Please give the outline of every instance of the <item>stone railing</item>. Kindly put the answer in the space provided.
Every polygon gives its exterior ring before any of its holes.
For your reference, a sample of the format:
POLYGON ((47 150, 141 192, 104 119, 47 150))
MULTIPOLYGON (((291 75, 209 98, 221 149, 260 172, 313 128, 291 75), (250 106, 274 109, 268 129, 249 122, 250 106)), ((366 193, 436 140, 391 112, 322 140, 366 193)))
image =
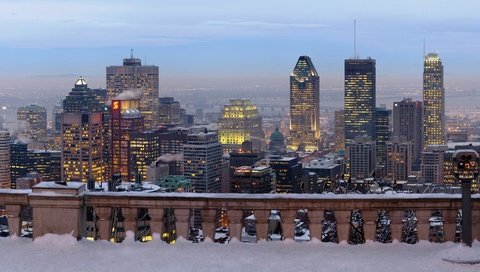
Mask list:
MULTIPOLYGON (((418 239, 428 241, 430 232, 432 211, 440 211, 443 218, 444 241, 454 241, 457 225, 457 213, 461 206, 461 195, 433 194, 384 195, 305 195, 286 194, 282 195, 268 194, 251 195, 245 194, 206 194, 184 193, 162 193, 86 192, 83 184, 70 184, 66 187, 41 184, 30 191, 0 190, 0 202, 5 208, 11 235, 20 233, 21 222, 19 215, 22 206, 30 206, 33 211, 33 238, 49 233, 63 234, 70 233, 80 239, 84 236, 87 225, 86 213, 87 207, 95 211, 95 239, 110 240, 112 233, 112 210, 121 208, 124 231, 138 231, 138 209, 148 210, 150 233, 162 233, 165 225, 165 209, 174 209, 176 236, 188 237, 191 209, 198 209, 201 215, 203 235, 213 239, 218 222, 216 216, 219 209, 225 210, 228 215, 230 236, 240 239, 244 220, 244 211, 248 210, 255 215, 256 235, 258 239, 267 239, 270 211, 274 209, 281 211, 282 226, 284 238, 294 238, 295 228, 294 220, 299 209, 308 210, 309 230, 312 238, 322 239, 322 225, 325 210, 331 210, 335 212, 338 241, 348 240, 352 228, 350 220, 352 210, 360 210, 363 218, 364 239, 375 240, 379 210, 385 209, 389 211, 391 234, 393 239, 401 240, 403 221, 406 208, 415 210, 418 239)), ((472 202, 473 239, 480 239, 480 196, 474 194, 472 202)))

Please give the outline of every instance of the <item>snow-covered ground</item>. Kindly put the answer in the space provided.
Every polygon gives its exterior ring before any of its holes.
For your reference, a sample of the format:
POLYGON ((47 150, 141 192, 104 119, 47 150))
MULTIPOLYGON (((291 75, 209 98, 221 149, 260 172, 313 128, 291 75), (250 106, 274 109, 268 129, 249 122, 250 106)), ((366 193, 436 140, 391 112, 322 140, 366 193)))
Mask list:
POLYGON ((132 235, 127 235, 126 241, 121 244, 114 244, 104 241, 79 241, 68 235, 47 235, 33 241, 21 238, 0 238, 0 272, 39 271, 71 272, 102 271, 128 272, 141 271, 178 271, 211 272, 220 271, 224 272, 267 271, 346 271, 350 272, 359 271, 379 272, 394 271, 418 271, 439 272, 480 271, 480 265, 454 264, 441 260, 446 257, 455 258, 466 255, 470 258, 480 259, 480 242, 475 242, 472 249, 454 243, 434 244, 423 241, 415 245, 402 244, 396 241, 391 244, 378 244, 370 241, 363 245, 333 244, 322 243, 315 239, 309 242, 295 242, 291 240, 276 242, 242 243, 234 240, 228 245, 216 244, 210 241, 196 244, 181 239, 174 245, 167 245, 156 236, 154 241, 146 243, 133 242, 132 235))

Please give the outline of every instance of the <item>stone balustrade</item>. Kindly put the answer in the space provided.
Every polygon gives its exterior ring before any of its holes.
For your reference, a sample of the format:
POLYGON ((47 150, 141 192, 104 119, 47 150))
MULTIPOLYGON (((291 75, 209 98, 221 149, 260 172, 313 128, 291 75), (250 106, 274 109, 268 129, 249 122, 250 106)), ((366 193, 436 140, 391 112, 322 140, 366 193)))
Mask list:
MULTIPOLYGON (((33 238, 49 233, 65 234, 70 233, 79 239, 85 235, 87 207, 93 207, 96 217, 97 239, 107 240, 111 239, 111 228, 112 208, 121 208, 123 219, 123 227, 125 231, 137 231, 138 209, 148 209, 149 225, 152 233, 162 233, 165 217, 165 209, 174 209, 176 236, 188 237, 190 214, 191 209, 200 209, 204 236, 214 238, 217 212, 220 208, 228 213, 230 236, 240 239, 245 211, 254 212, 256 220, 256 234, 259 239, 267 239, 268 218, 272 209, 281 211, 283 233, 285 238, 294 238, 295 218, 298 209, 308 210, 310 236, 321 240, 324 211, 328 209, 335 211, 338 241, 348 240, 351 226, 350 219, 352 210, 357 209, 361 211, 364 222, 363 227, 366 240, 375 240, 378 213, 382 208, 389 211, 391 222, 392 239, 401 240, 402 222, 406 209, 412 209, 416 212, 418 237, 421 240, 429 240, 430 219, 434 210, 441 210, 444 221, 444 241, 455 241, 457 212, 461 207, 461 196, 441 194, 353 195, 331 195, 259 194, 255 195, 241 194, 152 193, 98 192, 87 192, 83 185, 68 185, 70 190, 63 190, 54 186, 35 188, 31 191, 0 190, 0 204, 4 205, 11 235, 19 235, 21 225, 19 214, 22 206, 31 206, 33 211, 33 238)), ((473 195, 472 200, 473 239, 480 239, 480 195, 473 195)))

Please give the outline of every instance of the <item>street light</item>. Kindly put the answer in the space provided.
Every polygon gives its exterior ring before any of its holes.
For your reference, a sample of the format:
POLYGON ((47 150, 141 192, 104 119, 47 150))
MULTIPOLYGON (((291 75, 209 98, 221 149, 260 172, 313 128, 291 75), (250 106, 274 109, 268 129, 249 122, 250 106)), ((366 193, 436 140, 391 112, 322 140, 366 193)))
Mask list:
POLYGON ((471 199, 471 185, 472 181, 478 177, 479 171, 479 165, 480 161, 478 153, 474 150, 468 149, 463 150, 458 150, 454 153, 453 162, 454 171, 454 175, 456 179, 461 181, 462 191, 462 239, 465 244, 470 247, 472 246, 472 222, 471 199))

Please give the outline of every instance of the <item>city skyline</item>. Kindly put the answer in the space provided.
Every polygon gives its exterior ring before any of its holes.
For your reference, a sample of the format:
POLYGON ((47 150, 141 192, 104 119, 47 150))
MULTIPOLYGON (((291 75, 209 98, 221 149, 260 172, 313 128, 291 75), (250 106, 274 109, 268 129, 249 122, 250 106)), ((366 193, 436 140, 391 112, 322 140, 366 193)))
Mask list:
POLYGON ((283 75, 290 71, 290 63, 300 55, 309 55, 322 76, 322 88, 342 87, 342 60, 353 56, 353 19, 357 19, 357 51, 362 58, 370 56, 378 61, 379 85, 411 85, 421 87, 423 39, 426 39, 426 52, 439 52, 449 68, 445 87, 471 89, 479 85, 474 75, 479 72, 472 55, 479 55, 474 45, 478 39, 475 9, 478 4, 467 0, 460 4, 438 3, 434 1, 409 1, 396 4, 369 1, 370 5, 362 5, 353 1, 340 4, 303 1, 301 5, 282 1, 275 10, 269 9, 271 2, 249 4, 208 2, 200 4, 190 1, 149 5, 149 1, 132 4, 121 0, 113 7, 106 1, 85 1, 81 3, 45 1, 22 1, 3 4, 0 22, 8 26, 0 40, 0 55, 6 64, 0 71, 1 89, 16 88, 34 90, 38 88, 57 89, 68 87, 72 77, 85 76, 92 87, 105 87, 104 66, 120 64, 118 60, 127 56, 131 47, 135 49, 135 54, 145 62, 160 66, 160 87, 181 89, 234 87, 257 86, 289 86, 283 75), (195 9, 201 7, 210 7, 200 14, 195 9), (75 56, 75 62, 66 61, 75 56))

